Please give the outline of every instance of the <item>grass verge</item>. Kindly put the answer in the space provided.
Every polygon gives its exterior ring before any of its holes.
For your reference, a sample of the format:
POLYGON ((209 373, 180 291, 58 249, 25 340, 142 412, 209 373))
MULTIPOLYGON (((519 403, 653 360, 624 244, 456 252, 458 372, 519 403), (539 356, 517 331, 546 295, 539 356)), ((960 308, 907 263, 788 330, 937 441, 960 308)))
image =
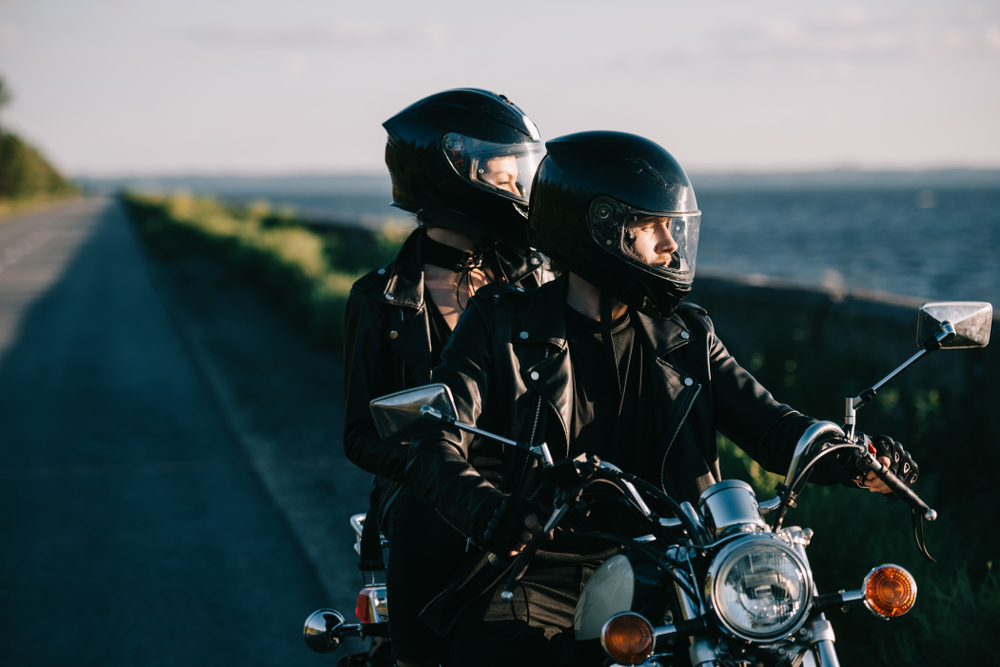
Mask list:
POLYGON ((265 204, 229 206, 208 198, 197 198, 184 194, 153 196, 126 193, 120 198, 151 251, 161 259, 169 261, 181 253, 194 250, 208 255, 219 261, 235 276, 256 285, 277 302, 321 344, 339 349, 343 343, 344 309, 351 286, 356 279, 368 271, 392 260, 409 231, 404 225, 388 225, 377 231, 353 227, 311 224, 286 213, 275 213, 265 204))

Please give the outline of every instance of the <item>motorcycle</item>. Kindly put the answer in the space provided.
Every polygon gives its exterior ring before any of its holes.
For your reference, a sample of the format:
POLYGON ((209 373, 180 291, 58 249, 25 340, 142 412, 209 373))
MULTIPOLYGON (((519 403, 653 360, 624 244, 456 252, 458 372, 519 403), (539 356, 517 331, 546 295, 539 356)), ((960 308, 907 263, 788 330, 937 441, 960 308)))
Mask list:
MULTIPOLYGON (((919 309, 917 332, 919 351, 878 383, 846 401, 844 425, 821 421, 808 428, 798 441, 785 479, 774 498, 759 503, 750 485, 738 480, 720 481, 704 491, 695 508, 690 502, 677 502, 655 486, 594 456, 554 461, 546 445, 529 446, 459 422, 453 398, 445 384, 418 387, 372 401, 372 412, 382 438, 401 440, 444 424, 526 450, 540 462, 552 509, 547 521, 514 561, 502 597, 508 600, 550 530, 571 530, 587 512, 586 491, 595 484, 613 491, 648 533, 640 537, 590 531, 584 534, 615 540, 625 548, 596 569, 582 591, 575 610, 574 633, 575 641, 597 640, 612 665, 719 667, 762 665, 836 667, 835 633, 825 613, 863 605, 885 621, 906 614, 916 602, 917 584, 908 570, 890 563, 871 569, 858 590, 821 595, 816 587, 806 550, 813 536, 812 529, 783 525, 787 509, 792 508, 815 466, 828 455, 864 474, 871 469, 911 509, 918 550, 930 560, 923 538, 923 520, 934 521, 938 514, 878 460, 872 441, 856 430, 858 410, 873 399, 884 385, 933 350, 980 348, 989 343, 993 306, 977 302, 927 303, 919 309), (650 507, 669 508, 671 516, 661 516, 650 507)), ((387 629, 379 604, 385 605, 384 589, 367 588, 359 598, 359 624, 346 624, 343 615, 327 608, 311 614, 303 631, 307 645, 320 652, 335 650, 344 637, 375 637, 371 652, 343 658, 338 665, 370 664, 385 654, 387 629)))

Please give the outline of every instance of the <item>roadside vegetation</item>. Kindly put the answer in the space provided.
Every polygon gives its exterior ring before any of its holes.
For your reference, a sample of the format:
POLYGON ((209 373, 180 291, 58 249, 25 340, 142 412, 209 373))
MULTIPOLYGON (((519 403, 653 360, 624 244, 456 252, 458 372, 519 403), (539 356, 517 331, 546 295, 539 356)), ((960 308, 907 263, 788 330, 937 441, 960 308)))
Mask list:
MULTIPOLYGON (((17 211, 42 205, 79 194, 78 189, 71 184, 33 147, 0 125, 0 218, 17 211)), ((0 108, 9 103, 12 97, 4 81, 0 77, 0 108)))
POLYGON ((266 203, 238 206, 227 205, 209 198, 196 198, 186 194, 163 196, 124 194, 121 200, 153 253, 168 261, 182 253, 193 251, 200 252, 220 262, 234 275, 260 288, 323 345, 340 349, 343 340, 344 310, 351 285, 361 275, 392 260, 410 229, 404 225, 390 224, 377 231, 355 227, 315 224, 296 218, 293 214, 273 211, 266 203))
MULTIPOLYGON (((887 434, 902 442, 920 466, 921 476, 914 490, 939 513, 938 521, 924 524, 927 547, 938 563, 930 563, 918 555, 907 505, 840 486, 821 487, 809 484, 785 520, 786 525, 808 526, 815 531, 809 555, 821 594, 859 588, 870 568, 886 563, 900 564, 914 574, 918 587, 917 603, 908 615, 886 623, 861 608, 827 614, 837 632, 837 648, 842 664, 881 666, 899 665, 1000 664, 1000 651, 994 638, 1000 635, 1000 534, 993 528, 1000 519, 1000 500, 993 477, 1000 455, 994 443, 1000 420, 985 384, 944 382, 933 372, 910 371, 881 390, 875 400, 859 414, 860 430, 870 435, 887 434)), ((768 334, 757 336, 758 349, 747 362, 756 377, 780 399, 807 414, 838 420, 839 397, 853 395, 888 372, 904 359, 885 358, 860 362, 858 350, 836 350, 834 346, 814 338, 808 323, 795 314, 789 322, 764 321, 768 334), (774 336, 773 331, 788 331, 786 336, 774 336)), ((734 445, 719 436, 724 475, 748 480, 760 499, 771 498, 783 477, 766 472, 734 445)), ((924 363, 985 369, 985 349, 937 353, 936 361, 924 363)), ((969 374, 988 383, 985 372, 969 374)))

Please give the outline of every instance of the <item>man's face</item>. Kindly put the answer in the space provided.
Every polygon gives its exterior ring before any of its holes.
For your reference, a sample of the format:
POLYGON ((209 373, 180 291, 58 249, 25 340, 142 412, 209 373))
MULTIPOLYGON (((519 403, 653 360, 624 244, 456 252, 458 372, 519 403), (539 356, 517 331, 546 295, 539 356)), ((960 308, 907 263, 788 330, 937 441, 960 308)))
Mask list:
POLYGON ((518 185, 519 171, 516 157, 510 154, 509 156, 495 157, 481 162, 478 176, 481 181, 499 189, 507 191, 517 196, 524 196, 518 185))
POLYGON ((671 218, 655 216, 635 216, 626 223, 625 236, 625 245, 633 256, 651 266, 666 267, 676 263, 674 253, 679 248, 671 233, 671 218))

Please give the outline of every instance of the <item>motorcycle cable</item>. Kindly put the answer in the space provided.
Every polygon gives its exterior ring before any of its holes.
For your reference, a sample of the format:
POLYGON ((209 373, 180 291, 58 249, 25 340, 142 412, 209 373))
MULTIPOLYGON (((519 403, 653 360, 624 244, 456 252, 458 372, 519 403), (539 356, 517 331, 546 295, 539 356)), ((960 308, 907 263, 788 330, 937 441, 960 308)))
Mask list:
POLYGON ((595 484, 602 483, 607 484, 622 494, 619 496, 604 496, 598 495, 591 501, 591 504, 608 500, 623 501, 640 516, 649 520, 657 526, 658 537, 668 537, 667 533, 658 533, 662 529, 659 525, 659 521, 660 517, 651 511, 638 505, 635 500, 625 493, 614 481, 600 478, 588 480, 588 481, 580 485, 579 489, 585 489, 595 484))
POLYGON ((859 446, 856 444, 840 444, 828 448, 822 451, 814 458, 806 464, 798 474, 793 488, 785 487, 782 496, 781 506, 777 512, 773 526, 774 531, 781 528, 783 520, 788 508, 794 506, 794 502, 805 486, 811 474, 813 466, 830 453, 842 449, 853 449, 858 452, 859 446))
MULTIPOLYGON (((653 535, 667 544, 674 544, 676 541, 673 536, 666 533, 659 524, 658 518, 648 517, 642 514, 641 517, 648 520, 654 529, 653 535)), ((598 504, 622 504, 630 509, 635 508, 635 505, 629 502, 625 498, 605 497, 591 501, 590 506, 592 507, 598 504)), ((655 558, 658 560, 667 563, 674 567, 681 568, 685 565, 679 561, 673 559, 665 555, 655 558)), ((581 534, 590 535, 590 532, 583 530, 581 534)), ((569 532, 559 527, 560 532, 569 532)))
MULTIPOLYGON (((619 476, 623 479, 632 483, 638 487, 644 490, 652 496, 661 500, 668 504, 678 520, 680 520, 693 544, 695 544, 699 534, 696 527, 689 517, 686 515, 678 503, 654 485, 634 475, 628 473, 618 472, 619 476)), ((699 545, 697 548, 702 549, 699 545)))
POLYGON ((689 582, 676 573, 674 569, 682 569, 683 563, 673 564, 672 560, 658 554, 651 548, 630 538, 612 533, 608 533, 600 531, 576 533, 576 535, 606 539, 629 547, 651 559, 654 563, 677 583, 692 600, 699 599, 689 582))

